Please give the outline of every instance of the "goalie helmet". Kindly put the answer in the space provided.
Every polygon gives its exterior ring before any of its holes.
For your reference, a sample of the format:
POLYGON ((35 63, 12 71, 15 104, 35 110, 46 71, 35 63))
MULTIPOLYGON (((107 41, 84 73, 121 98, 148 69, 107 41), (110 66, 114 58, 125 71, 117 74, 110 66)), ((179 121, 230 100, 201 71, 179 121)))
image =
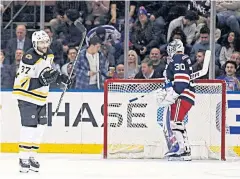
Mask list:
POLYGON ((33 47, 38 54, 41 55, 42 55, 47 52, 48 47, 49 49, 50 43, 50 39, 48 35, 45 31, 41 30, 39 31, 37 31, 32 34, 32 41, 33 47))
POLYGON ((174 40, 168 44, 167 48, 167 52, 170 57, 173 57, 177 52, 181 52, 184 53, 184 47, 182 41, 180 39, 176 39, 174 40))

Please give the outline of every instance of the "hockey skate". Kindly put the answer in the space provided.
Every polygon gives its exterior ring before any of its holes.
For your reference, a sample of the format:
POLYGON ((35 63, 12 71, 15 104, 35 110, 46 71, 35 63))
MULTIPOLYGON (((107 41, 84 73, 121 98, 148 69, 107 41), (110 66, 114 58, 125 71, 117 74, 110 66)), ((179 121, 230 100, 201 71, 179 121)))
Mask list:
POLYGON ((172 146, 170 150, 165 154, 165 157, 168 158, 169 161, 181 161, 182 159, 181 154, 182 154, 178 143, 176 143, 176 144, 172 146))
POLYGON ((182 149, 180 148, 178 143, 173 146, 172 147, 165 155, 165 156, 168 157, 169 162, 170 161, 191 161, 192 159, 191 155, 191 151, 190 146, 185 143, 185 147, 184 148, 186 149, 182 149))
POLYGON ((19 159, 19 163, 20 169, 19 171, 22 173, 28 173, 30 169, 30 164, 29 160, 25 159, 19 159))
POLYGON ((29 160, 30 166, 30 170, 35 172, 39 172, 40 165, 39 162, 38 162, 33 158, 35 157, 30 157, 29 160))

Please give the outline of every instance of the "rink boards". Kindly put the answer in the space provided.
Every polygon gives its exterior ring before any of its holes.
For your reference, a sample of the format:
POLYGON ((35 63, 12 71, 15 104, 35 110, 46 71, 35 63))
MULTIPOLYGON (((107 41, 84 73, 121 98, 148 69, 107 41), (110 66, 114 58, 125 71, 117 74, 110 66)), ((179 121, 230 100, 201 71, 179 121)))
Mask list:
MULTIPOLYGON (((40 147, 40 152, 47 153, 73 153, 98 154, 102 153, 103 145, 103 92, 95 92, 91 91, 79 92, 74 91, 72 92, 67 92, 60 108, 60 112, 57 118, 53 120, 51 113, 54 111, 61 93, 59 92, 50 92, 48 107, 48 126, 45 132, 43 142, 40 147)), ((1 117, 0 122, 0 137, 1 145, 0 147, 2 152, 18 152, 18 143, 20 127, 20 117, 16 100, 12 98, 11 91, 1 91, 0 114, 1 117)), ((226 114, 227 118, 227 125, 231 130, 227 136, 229 145, 233 146, 235 152, 239 156, 240 134, 240 93, 227 93, 228 109, 226 114)))

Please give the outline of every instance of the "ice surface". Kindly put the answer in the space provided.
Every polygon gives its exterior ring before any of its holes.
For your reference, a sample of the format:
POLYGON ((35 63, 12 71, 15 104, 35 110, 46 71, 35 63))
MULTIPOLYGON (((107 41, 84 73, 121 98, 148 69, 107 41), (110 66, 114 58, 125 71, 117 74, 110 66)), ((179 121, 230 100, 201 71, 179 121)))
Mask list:
POLYGON ((39 154, 38 159, 41 165, 40 173, 32 173, 32 172, 25 174, 18 172, 18 158, 17 154, 0 154, 0 179, 37 179, 41 178, 46 179, 56 179, 54 178, 63 179, 94 179, 99 178, 103 179, 114 178, 134 178, 139 179, 144 178, 148 179, 152 178, 165 179, 186 179, 190 178, 193 179, 197 178, 208 179, 240 179, 240 161, 203 161, 181 162, 171 162, 164 160, 128 160, 102 159, 101 155, 78 155, 46 154, 39 154))

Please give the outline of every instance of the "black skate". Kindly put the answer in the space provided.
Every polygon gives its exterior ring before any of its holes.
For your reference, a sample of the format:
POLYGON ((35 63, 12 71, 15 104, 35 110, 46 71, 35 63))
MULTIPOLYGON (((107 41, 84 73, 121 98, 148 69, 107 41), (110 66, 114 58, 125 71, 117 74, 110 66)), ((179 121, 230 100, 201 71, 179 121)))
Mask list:
POLYGON ((40 165, 39 162, 38 162, 33 158, 35 157, 30 157, 29 160, 30 166, 30 170, 35 172, 39 172, 40 165))
POLYGON ((29 160, 25 159, 19 159, 20 172, 23 173, 28 173, 30 168, 30 164, 29 160))

